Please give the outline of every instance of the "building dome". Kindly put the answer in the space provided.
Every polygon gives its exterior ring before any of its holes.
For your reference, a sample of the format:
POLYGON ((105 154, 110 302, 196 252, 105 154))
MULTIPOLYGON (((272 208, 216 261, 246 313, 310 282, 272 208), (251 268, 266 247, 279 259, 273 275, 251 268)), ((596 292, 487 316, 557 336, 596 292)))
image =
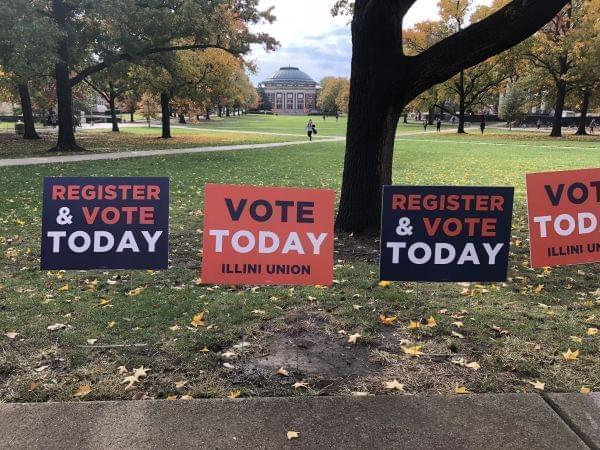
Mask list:
POLYGON ((304 72, 298 68, 289 66, 287 67, 282 67, 270 76, 265 82, 268 83, 270 82, 283 83, 289 82, 299 84, 317 84, 314 80, 304 72))

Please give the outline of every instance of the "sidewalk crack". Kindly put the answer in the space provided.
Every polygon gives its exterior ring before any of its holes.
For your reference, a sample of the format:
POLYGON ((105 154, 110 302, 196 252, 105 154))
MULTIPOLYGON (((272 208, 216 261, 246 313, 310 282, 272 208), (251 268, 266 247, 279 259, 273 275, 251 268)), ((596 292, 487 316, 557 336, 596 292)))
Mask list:
POLYGON ((600 447, 596 445, 590 437, 571 420, 568 416, 561 408, 561 407, 548 396, 546 394, 542 394, 541 397, 568 427, 592 450, 600 450, 600 447))

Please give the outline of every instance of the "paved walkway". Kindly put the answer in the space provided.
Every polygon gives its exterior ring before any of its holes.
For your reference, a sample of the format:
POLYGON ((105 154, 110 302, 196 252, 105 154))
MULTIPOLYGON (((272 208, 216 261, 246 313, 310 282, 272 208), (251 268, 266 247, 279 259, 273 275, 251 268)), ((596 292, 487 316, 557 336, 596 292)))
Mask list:
POLYGON ((244 448, 279 449, 283 448, 374 449, 382 448, 553 449, 598 449, 600 445, 600 394, 553 394, 543 397, 536 394, 512 394, 460 396, 305 397, 222 400, 92 402, 21 404, 0 404, 0 448, 66 449, 75 448, 111 449, 138 448, 244 448), (299 438, 288 440, 287 431, 299 432, 299 438))
MULTIPOLYGON (((122 159, 127 158, 147 157, 154 156, 162 156, 223 151, 250 150, 283 147, 298 145, 307 145, 307 141, 298 141, 270 143, 232 145, 199 147, 189 148, 179 148, 152 150, 147 150, 129 151, 105 153, 95 153, 72 155, 37 157, 6 159, 0 159, 0 167, 20 166, 44 164, 67 163, 73 162, 122 159)), ((345 138, 337 138, 322 139, 314 142, 330 142, 343 141, 345 138)))

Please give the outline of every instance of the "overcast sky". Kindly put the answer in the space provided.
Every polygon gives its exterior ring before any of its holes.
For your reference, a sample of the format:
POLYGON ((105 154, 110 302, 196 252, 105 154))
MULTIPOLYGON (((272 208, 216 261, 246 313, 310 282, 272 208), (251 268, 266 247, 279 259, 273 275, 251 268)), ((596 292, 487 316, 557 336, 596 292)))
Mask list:
MULTIPOLYGON (((260 0, 261 10, 274 5, 274 14, 278 19, 272 24, 257 26, 257 30, 266 31, 282 44, 276 52, 266 53, 260 48, 255 47, 249 58, 256 62, 258 69, 256 74, 250 75, 254 85, 267 78, 280 67, 289 65, 298 67, 317 81, 327 75, 338 76, 349 76, 350 72, 351 46, 350 31, 347 17, 339 17, 333 18, 329 12, 334 0, 260 0)), ((437 0, 417 0, 405 19, 405 28, 417 22, 437 17, 437 0)), ((490 4, 491 0, 475 0, 474 4, 490 4)))

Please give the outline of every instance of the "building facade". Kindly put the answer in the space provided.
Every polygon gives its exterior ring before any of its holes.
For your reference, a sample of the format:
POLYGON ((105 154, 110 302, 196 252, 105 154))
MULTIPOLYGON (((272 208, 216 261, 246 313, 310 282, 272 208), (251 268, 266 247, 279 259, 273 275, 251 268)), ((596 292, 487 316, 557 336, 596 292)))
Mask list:
POLYGON ((266 95, 269 101, 273 112, 279 114, 288 114, 292 115, 305 114, 316 111, 317 106, 318 84, 309 76, 298 68, 289 66, 291 67, 283 67, 276 71, 271 77, 259 84, 260 88, 264 89, 266 95))

